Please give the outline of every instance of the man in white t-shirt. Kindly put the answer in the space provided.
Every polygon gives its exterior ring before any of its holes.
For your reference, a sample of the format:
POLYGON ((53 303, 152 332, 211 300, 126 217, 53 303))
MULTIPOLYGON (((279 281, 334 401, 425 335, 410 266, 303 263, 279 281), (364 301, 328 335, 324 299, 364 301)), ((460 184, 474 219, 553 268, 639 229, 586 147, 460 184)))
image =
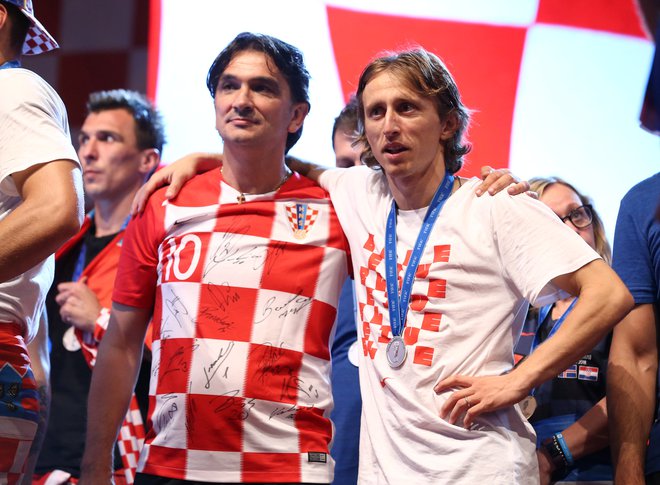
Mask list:
POLYGON ((71 144, 65 108, 56 92, 37 75, 20 67, 21 54, 37 54, 56 48, 57 44, 34 17, 31 1, 0 0, 0 242, 0 399, 0 483, 18 483, 25 470, 29 474, 36 458, 48 411, 48 357, 46 345, 46 322, 43 309, 45 297, 53 279, 53 252, 79 229, 82 218, 82 183, 80 169, 75 150, 71 144), (32 366, 26 348, 28 342, 32 366))
POLYGON ((472 194, 478 181, 453 179, 470 147, 461 140, 470 118, 451 76, 438 57, 421 49, 379 58, 368 65, 360 78, 358 93, 362 131, 358 140, 367 146, 361 158, 369 166, 340 170, 308 170, 308 175, 328 190, 350 244, 359 309, 360 377, 363 405, 360 457, 360 484, 409 483, 531 483, 537 476, 534 433, 516 405, 538 384, 558 374, 599 340, 630 309, 630 294, 603 261, 541 204, 528 197, 514 199, 506 193, 479 199, 472 194), (513 347, 519 335, 529 301, 538 306, 559 297, 561 290, 579 295, 579 302, 560 330, 513 372, 513 347))

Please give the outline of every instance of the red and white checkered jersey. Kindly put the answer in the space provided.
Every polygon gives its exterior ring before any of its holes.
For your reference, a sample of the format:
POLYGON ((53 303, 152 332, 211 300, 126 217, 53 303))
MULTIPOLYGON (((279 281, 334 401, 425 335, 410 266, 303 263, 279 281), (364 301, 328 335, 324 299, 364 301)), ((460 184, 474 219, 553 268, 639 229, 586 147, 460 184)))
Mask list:
POLYGON ((127 227, 113 300, 118 303, 153 310, 153 356, 148 431, 138 470, 155 475, 190 480, 224 482, 331 482, 334 464, 327 451, 332 438, 329 340, 333 329, 339 292, 348 272, 347 243, 326 192, 296 173, 275 193, 247 196, 247 203, 237 204, 238 192, 224 183, 218 170, 195 177, 172 203, 164 200, 164 191, 154 194, 144 214, 127 227))

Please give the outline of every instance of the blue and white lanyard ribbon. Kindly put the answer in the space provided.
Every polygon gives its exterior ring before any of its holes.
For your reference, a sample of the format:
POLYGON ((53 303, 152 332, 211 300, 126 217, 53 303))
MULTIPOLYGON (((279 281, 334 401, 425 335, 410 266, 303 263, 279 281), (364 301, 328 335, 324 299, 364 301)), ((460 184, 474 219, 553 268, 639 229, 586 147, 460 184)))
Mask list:
POLYGON ((445 177, 435 193, 426 213, 406 270, 402 283, 401 293, 399 297, 396 247, 397 243, 396 234, 396 214, 397 210, 396 201, 393 200, 387 222, 385 247, 386 279, 388 294, 388 305, 391 329, 394 337, 402 335, 406 322, 412 288, 417 269, 431 232, 442 208, 452 191, 454 178, 451 174, 445 173, 445 177))
POLYGON ((0 66, 0 70, 5 69, 14 68, 18 68, 22 66, 18 60, 12 60, 6 62, 1 65, 0 66))
MULTIPOLYGON (((529 354, 531 355, 540 344, 540 335, 543 325, 543 323, 548 316, 553 306, 554 305, 546 305, 539 310, 538 321, 538 327, 531 346, 529 354)), ((556 320, 545 339, 546 340, 553 336, 561 326, 566 318, 570 313, 577 302, 579 298, 575 298, 557 321, 556 320)), ((529 393, 533 396, 536 390, 535 388, 529 393)))

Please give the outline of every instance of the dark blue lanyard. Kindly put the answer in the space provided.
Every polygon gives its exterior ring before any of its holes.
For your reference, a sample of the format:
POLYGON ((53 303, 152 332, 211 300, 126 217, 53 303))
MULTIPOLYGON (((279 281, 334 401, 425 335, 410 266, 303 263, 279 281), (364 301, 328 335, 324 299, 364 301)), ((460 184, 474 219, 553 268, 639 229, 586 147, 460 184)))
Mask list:
POLYGON ((19 68, 21 65, 19 61, 17 60, 13 60, 5 62, 1 65, 0 66, 0 70, 4 69, 15 68, 19 68))
MULTIPOLYGON (((87 246, 83 237, 81 249, 75 264, 73 273, 72 277, 72 281, 78 281, 80 278, 85 268, 87 246)), ((124 230, 130 221, 131 217, 130 214, 125 220, 122 225, 120 232, 124 230)), ((89 212, 88 216, 93 220, 94 214, 94 210, 89 212)))
POLYGON ((453 186, 454 178, 451 174, 445 173, 444 179, 436 191, 426 213, 414 247, 402 283, 401 293, 399 297, 396 246, 396 214, 397 210, 396 201, 393 200, 387 222, 385 247, 386 279, 388 294, 388 307, 391 327, 393 336, 398 336, 402 335, 406 322, 412 288, 417 269, 432 229, 444 204, 451 193, 453 186))
MULTIPOLYGON (((551 311, 553 305, 546 305, 539 310, 538 321, 538 327, 529 352, 530 356, 540 344, 540 333, 543 327, 543 323, 551 311)), ((572 310, 579 298, 575 298, 573 301, 561 316, 554 324, 547 336, 545 340, 549 339, 551 337, 556 333, 572 310)), ((530 393, 532 396, 535 394, 536 388, 533 388, 530 393)))
MULTIPOLYGON (((546 305, 539 310, 538 323, 538 327, 529 353, 531 354, 540 344, 540 333, 544 322, 551 310, 553 305, 546 305)), ((575 298, 573 301, 557 321, 556 321, 545 339, 546 340, 556 333, 577 302, 578 298, 575 298)))

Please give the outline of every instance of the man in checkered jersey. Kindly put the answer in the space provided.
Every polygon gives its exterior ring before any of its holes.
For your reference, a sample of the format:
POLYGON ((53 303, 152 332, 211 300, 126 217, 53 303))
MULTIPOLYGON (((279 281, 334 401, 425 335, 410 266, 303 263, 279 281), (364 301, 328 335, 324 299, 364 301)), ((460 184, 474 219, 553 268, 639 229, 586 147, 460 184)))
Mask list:
POLYGON ((18 483, 25 471, 28 482, 44 434, 48 409, 48 377, 47 322, 43 307, 46 294, 53 278, 53 252, 79 229, 82 218, 82 188, 80 166, 71 143, 65 107, 56 92, 38 75, 21 67, 21 55, 35 55, 57 48, 57 43, 36 19, 30 0, 0 0, 0 240, 2 244, 0 248, 0 483, 18 483))
POLYGON ((238 36, 217 56, 206 82, 215 102, 216 126, 224 142, 225 167, 195 177, 173 201, 166 201, 163 190, 151 198, 144 214, 128 224, 118 271, 110 323, 100 349, 90 391, 88 435, 81 476, 83 483, 109 483, 111 475, 111 450, 134 383, 148 321, 153 316, 153 359, 148 432, 135 483, 236 482, 265 483, 330 483, 334 466, 328 452, 332 436, 329 344, 339 292, 347 274, 347 244, 326 193, 311 181, 291 172, 284 163, 285 152, 298 141, 309 106, 307 91, 309 78, 299 50, 273 37, 245 33, 238 36))

